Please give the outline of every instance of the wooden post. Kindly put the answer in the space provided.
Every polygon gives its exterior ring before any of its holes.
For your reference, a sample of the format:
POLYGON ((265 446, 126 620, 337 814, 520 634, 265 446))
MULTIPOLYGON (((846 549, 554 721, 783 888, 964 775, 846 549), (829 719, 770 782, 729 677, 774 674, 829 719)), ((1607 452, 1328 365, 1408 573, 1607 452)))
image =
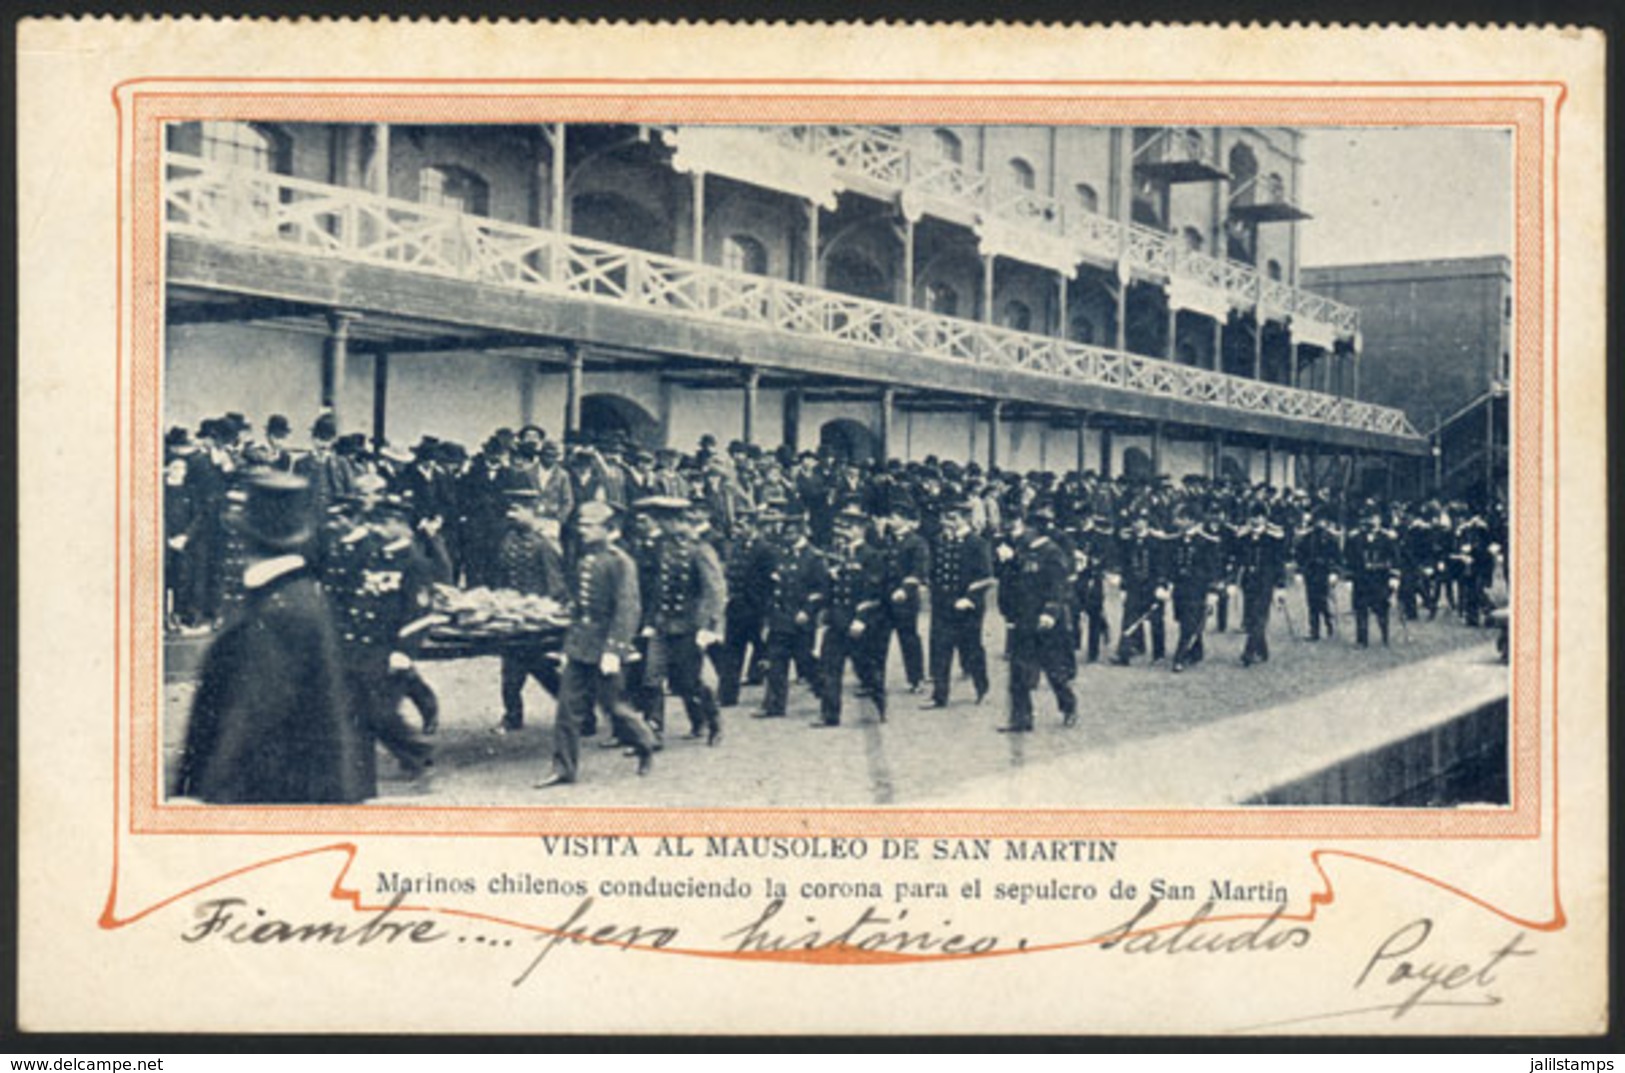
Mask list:
POLYGON ((1252 378, 1256 380, 1262 380, 1262 359, 1264 326, 1266 322, 1261 310, 1255 314, 1253 340, 1254 345, 1252 378))
POLYGON ((756 419, 759 391, 760 368, 752 367, 745 371, 743 383, 742 439, 747 444, 755 444, 756 419))
POLYGON ((1210 464, 1209 479, 1216 481, 1220 479, 1222 469, 1223 431, 1215 430, 1211 439, 1209 452, 1210 464))
POLYGON ((1151 440, 1151 462, 1153 479, 1159 476, 1163 473, 1162 461, 1164 436, 1164 426, 1161 421, 1153 422, 1151 440))
POLYGON ((1088 415, 1080 412, 1077 426, 1076 445, 1076 470, 1081 474, 1086 470, 1086 436, 1088 425, 1088 415))
POLYGON ((1214 318, 1213 325, 1212 351, 1210 367, 1214 371, 1219 371, 1223 360, 1223 334, 1224 322, 1223 318, 1214 318))
POLYGON ((1057 273, 1057 280, 1058 285, 1057 318, 1054 335, 1063 340, 1069 339, 1068 278, 1064 273, 1057 273))
POLYGON ((387 405, 389 358, 388 353, 378 352, 373 355, 372 439, 375 445, 382 444, 387 439, 387 405))
POLYGON ((1177 360, 1177 310, 1169 302, 1167 311, 1164 355, 1165 359, 1171 362, 1177 360))
POLYGON ((1112 439, 1111 430, 1102 427, 1100 438, 1101 449, 1100 478, 1109 479, 1112 474, 1112 439))
POLYGON ((569 363, 566 389, 565 410, 565 435, 572 440, 578 440, 581 428, 581 410, 584 385, 584 357, 578 345, 570 341, 566 346, 569 363))
POLYGON ((1274 484, 1274 438, 1266 437, 1264 448, 1264 484, 1274 484))

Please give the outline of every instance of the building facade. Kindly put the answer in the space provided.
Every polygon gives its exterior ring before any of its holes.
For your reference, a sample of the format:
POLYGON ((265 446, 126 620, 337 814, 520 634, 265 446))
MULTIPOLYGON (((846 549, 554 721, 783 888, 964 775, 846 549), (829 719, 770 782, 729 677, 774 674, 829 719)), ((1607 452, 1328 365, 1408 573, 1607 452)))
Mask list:
POLYGON ((1356 381, 1348 386, 1353 397, 1405 411, 1412 425, 1434 441, 1434 462, 1423 483, 1448 497, 1485 502, 1506 498, 1509 383, 1514 334, 1514 307, 1510 258, 1502 256, 1304 268, 1305 285, 1359 310, 1364 344, 1356 381))
POLYGON ((345 428, 402 443, 426 433, 475 445, 495 427, 537 422, 552 432, 621 432, 648 446, 690 447, 703 435, 868 457, 972 459, 1009 468, 1237 476, 1280 483, 1299 481, 1327 459, 1426 457, 1428 444, 1398 406, 1355 399, 1363 327, 1357 307, 1301 284, 1296 231, 1300 132, 1282 128, 1005 127, 277 124, 213 121, 171 125, 165 151, 165 421, 183 425, 228 410, 301 416, 330 405, 345 428))

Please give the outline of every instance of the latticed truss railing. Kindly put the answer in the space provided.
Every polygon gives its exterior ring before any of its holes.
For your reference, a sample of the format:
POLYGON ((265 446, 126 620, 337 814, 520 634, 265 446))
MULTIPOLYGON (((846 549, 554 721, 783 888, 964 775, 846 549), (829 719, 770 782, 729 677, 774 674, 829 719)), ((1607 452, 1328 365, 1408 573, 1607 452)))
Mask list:
POLYGON ((335 187, 171 153, 167 158, 164 198, 167 230, 173 234, 388 267, 732 325, 746 325, 784 335, 997 369, 1008 369, 1220 408, 1403 436, 1417 435, 1401 411, 1126 353, 845 295, 784 281, 385 197, 360 189, 335 187))

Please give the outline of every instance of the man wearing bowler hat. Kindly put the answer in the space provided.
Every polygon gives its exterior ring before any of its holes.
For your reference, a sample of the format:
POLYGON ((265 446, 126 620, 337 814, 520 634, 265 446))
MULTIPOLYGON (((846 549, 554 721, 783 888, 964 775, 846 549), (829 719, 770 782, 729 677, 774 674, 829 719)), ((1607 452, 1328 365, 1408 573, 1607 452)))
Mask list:
POLYGON ((191 713, 175 792, 213 803, 352 803, 375 794, 370 764, 372 743, 351 702, 331 611, 302 554, 313 533, 308 482, 273 471, 250 480, 238 525, 250 558, 242 579, 246 597, 240 612, 217 637, 206 655, 191 713))

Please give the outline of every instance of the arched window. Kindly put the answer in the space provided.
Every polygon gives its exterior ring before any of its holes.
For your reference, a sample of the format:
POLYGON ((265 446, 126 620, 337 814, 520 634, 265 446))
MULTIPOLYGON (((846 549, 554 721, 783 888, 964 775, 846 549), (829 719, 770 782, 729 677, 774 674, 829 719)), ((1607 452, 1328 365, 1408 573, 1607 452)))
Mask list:
POLYGON ((1266 273, 1269 279, 1273 281, 1280 281, 1283 277, 1283 271, 1281 263, 1275 259, 1271 259, 1267 261, 1266 269, 1266 273))
POLYGON ((960 138, 951 131, 944 129, 938 129, 933 132, 933 142, 937 159, 957 164, 963 163, 963 147, 960 138))
POLYGON ((723 267, 734 272, 762 275, 767 274, 767 255, 765 247, 753 237, 737 233, 724 239, 722 253, 723 267))
POLYGON ((958 292, 951 286, 945 283, 936 282, 928 285, 926 289, 926 303, 929 311, 936 314, 954 316, 958 315, 959 301, 958 292))
POLYGON ((1010 159, 1007 163, 1007 179, 1012 186, 1019 189, 1031 191, 1035 188, 1036 175, 1032 165, 1022 158, 1016 157, 1010 159))
POLYGON ((268 124, 227 121, 202 121, 201 126, 201 156, 230 166, 286 174, 289 169, 289 138, 285 133, 268 124))
POLYGON ((1011 300, 1004 305, 1000 319, 1001 326, 1015 331, 1027 332, 1031 330, 1032 324, 1032 314, 1030 308, 1024 303, 1017 300, 1011 300))
POLYGON ((436 206, 467 214, 483 216, 488 215, 489 191, 488 184, 478 174, 456 165, 435 165, 422 168, 419 174, 419 203, 436 206))
POLYGON ((1074 188, 1078 206, 1086 212, 1091 213, 1099 213, 1099 196, 1097 190, 1091 185, 1087 183, 1080 183, 1074 188))
POLYGON ((1257 157, 1251 148, 1244 144, 1237 144, 1231 149, 1228 159, 1228 169, 1230 173, 1231 187, 1232 191, 1239 191, 1256 177, 1258 169, 1257 157))
POLYGON ((1182 232, 1185 244, 1188 250, 1195 252, 1201 252, 1205 244, 1204 237, 1200 230, 1193 226, 1186 226, 1182 232))

